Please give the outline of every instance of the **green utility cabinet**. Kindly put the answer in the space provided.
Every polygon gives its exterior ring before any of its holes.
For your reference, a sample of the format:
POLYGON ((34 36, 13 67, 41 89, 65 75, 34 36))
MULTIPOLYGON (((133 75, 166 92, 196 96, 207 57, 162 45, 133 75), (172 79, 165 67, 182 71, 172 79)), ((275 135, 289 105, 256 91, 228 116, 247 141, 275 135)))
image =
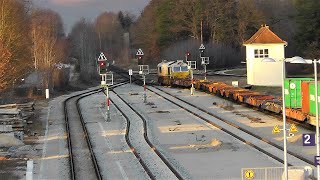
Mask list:
MULTIPOLYGON (((313 82, 312 81, 309 85, 309 90, 310 106, 310 110, 309 110, 310 112, 308 113, 314 116, 316 115, 316 109, 315 105, 316 107, 315 99, 316 101, 315 96, 315 83, 313 82)), ((320 82, 318 82, 318 104, 319 114, 320 112, 320 97, 319 99, 320 95, 320 82)))
POLYGON ((304 81, 311 81, 314 79, 310 78, 286 78, 284 83, 285 97, 285 103, 286 107, 291 108, 301 108, 302 104, 301 91, 301 82, 304 81))

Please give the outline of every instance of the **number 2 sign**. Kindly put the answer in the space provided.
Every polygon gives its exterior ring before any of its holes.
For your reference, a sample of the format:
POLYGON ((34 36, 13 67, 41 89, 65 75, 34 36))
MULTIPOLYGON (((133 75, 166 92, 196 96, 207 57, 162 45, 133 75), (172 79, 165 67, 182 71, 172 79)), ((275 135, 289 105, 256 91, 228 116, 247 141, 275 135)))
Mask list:
POLYGON ((303 146, 315 146, 315 134, 303 134, 302 136, 303 146))

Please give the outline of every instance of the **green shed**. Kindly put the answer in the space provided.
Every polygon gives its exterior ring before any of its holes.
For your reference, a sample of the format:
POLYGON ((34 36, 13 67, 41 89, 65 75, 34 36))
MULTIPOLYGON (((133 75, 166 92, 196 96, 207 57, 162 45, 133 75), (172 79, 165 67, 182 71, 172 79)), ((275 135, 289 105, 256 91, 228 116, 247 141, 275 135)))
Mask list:
MULTIPOLYGON (((315 105, 316 107, 315 99, 316 101, 315 96, 315 83, 313 82, 312 81, 309 85, 309 91, 310 105, 310 109, 309 111, 311 112, 308 112, 312 115, 316 115, 316 109, 315 105)), ((319 99, 320 93, 320 82, 318 82, 318 108, 320 111, 320 97, 319 99)))
POLYGON ((285 90, 285 103, 286 107, 291 108, 300 108, 302 107, 301 88, 301 82, 304 81, 313 81, 313 79, 311 78, 287 78, 286 77, 284 86, 285 90))

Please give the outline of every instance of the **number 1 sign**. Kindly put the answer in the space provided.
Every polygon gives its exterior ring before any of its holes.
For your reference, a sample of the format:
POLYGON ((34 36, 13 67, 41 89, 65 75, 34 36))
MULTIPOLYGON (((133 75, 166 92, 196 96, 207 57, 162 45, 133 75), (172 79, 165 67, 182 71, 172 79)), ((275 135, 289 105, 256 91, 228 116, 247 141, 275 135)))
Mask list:
POLYGON ((302 137, 303 142, 303 146, 315 146, 315 134, 303 134, 302 137))

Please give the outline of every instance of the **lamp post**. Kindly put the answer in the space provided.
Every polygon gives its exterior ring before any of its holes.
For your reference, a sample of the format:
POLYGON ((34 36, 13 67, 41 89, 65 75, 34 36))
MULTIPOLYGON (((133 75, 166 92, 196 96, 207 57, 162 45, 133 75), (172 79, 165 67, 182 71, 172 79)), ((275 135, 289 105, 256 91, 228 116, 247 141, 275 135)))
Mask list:
MULTIPOLYGON (((315 92, 315 100, 316 106, 315 104, 316 112, 316 152, 317 156, 319 156, 320 155, 319 140, 319 117, 318 100, 318 85, 317 68, 317 63, 320 63, 320 60, 315 60, 317 59, 312 60, 306 59, 300 58, 302 57, 295 56, 294 58, 293 56, 291 63, 300 64, 314 64, 314 74, 315 92)), ((318 164, 317 167, 317 179, 320 179, 320 167, 318 164)))
MULTIPOLYGON (((283 133, 284 141, 283 139, 284 153, 284 159, 283 157, 284 163, 284 176, 285 180, 288 180, 288 171, 287 154, 287 142, 286 118, 285 98, 285 72, 286 74, 285 64, 286 60, 283 60, 282 77, 282 106, 283 124, 283 133)), ((274 59, 270 58, 265 58, 261 61, 264 62, 277 62, 274 59)))
MULTIPOLYGON (((320 60, 311 60, 300 58, 302 57, 294 56, 296 57, 288 58, 283 60, 283 74, 282 78, 283 78, 282 88, 283 108, 283 122, 284 150, 284 163, 285 179, 288 180, 288 175, 287 154, 287 144, 286 146, 287 140, 286 141, 287 135, 286 128, 285 99, 285 91, 284 86, 286 69, 285 71, 285 62, 288 62, 294 64, 314 64, 314 77, 315 89, 316 117, 316 146, 317 156, 319 156, 320 155, 319 148, 319 117, 318 102, 318 98, 317 69, 317 63, 320 63, 320 60)), ((274 59, 270 58, 265 58, 261 61, 264 62, 276 62, 274 59)), ((318 164, 317 167, 317 179, 320 179, 320 167, 318 164)))

